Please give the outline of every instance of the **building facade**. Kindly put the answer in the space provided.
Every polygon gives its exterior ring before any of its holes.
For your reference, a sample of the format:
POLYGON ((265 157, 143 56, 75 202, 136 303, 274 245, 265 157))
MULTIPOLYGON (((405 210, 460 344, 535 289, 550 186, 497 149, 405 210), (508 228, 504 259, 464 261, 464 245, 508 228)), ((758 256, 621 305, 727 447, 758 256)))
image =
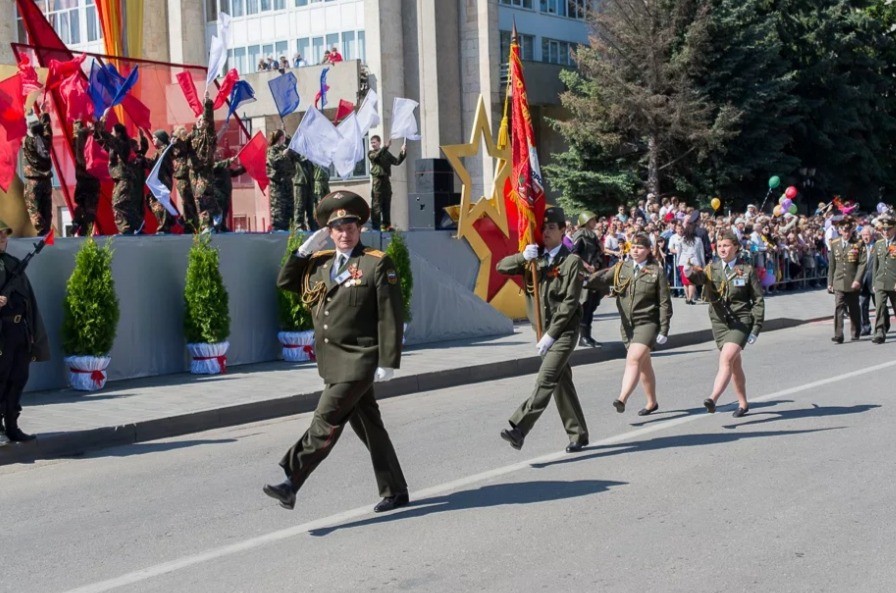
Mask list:
MULTIPOLYGON (((408 194, 415 192, 414 160, 442 157, 439 146, 467 142, 480 94, 487 98, 495 131, 502 115, 507 58, 513 24, 518 29, 542 164, 550 162, 550 153, 565 149, 561 139, 544 123, 548 117, 563 117, 557 95, 564 90, 558 74, 565 67, 572 67, 570 52, 576 45, 588 42, 587 11, 593 9, 589 0, 147 0, 144 4, 143 55, 130 57, 185 64, 205 64, 221 12, 231 15, 228 68, 236 67, 255 89, 259 99, 240 114, 249 129, 266 132, 282 125, 292 132, 305 109, 313 103, 314 89, 318 88, 324 52, 335 47, 345 59, 328 74, 329 103, 334 108, 341 98, 356 103, 366 84, 378 91, 383 124, 370 133, 388 137, 393 97, 405 97, 419 101, 420 142, 408 142, 408 163, 393 170, 393 220, 400 229, 409 227, 408 194), (269 58, 278 63, 283 56, 298 79, 302 100, 298 112, 281 122, 267 96, 266 81, 279 73, 267 70, 260 63, 269 58)), ((58 32, 73 50, 104 53, 94 0, 36 0, 58 32)), ((247 179, 235 185, 234 205, 235 227, 253 231, 264 229, 267 201, 247 179)), ((473 196, 485 195, 493 174, 493 164, 486 154, 466 163, 473 177, 473 196)), ((12 19, 0 19, 0 56, 5 63, 13 63, 8 41, 26 41, 20 23, 15 31, 12 19)), ((361 161, 349 180, 331 179, 332 189, 344 187, 369 197, 369 178, 367 164, 361 161)))

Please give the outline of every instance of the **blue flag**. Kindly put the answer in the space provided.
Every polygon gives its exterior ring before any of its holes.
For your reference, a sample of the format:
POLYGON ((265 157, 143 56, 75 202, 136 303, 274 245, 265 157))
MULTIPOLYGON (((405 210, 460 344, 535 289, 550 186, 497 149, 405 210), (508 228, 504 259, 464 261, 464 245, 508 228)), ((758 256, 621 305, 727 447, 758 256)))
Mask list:
POLYGON ((242 79, 234 83, 229 99, 230 106, 226 120, 229 121, 230 118, 240 106, 246 103, 256 102, 255 93, 250 84, 242 79))
POLYGON ((122 102, 127 94, 133 87, 136 83, 138 79, 138 66, 135 66, 129 75, 117 90, 111 104, 111 107, 118 105, 122 102))
POLYGON ((87 91, 94 106, 94 112, 98 118, 110 107, 120 104, 132 87, 136 84, 138 76, 138 67, 134 68, 126 80, 120 75, 114 65, 110 64, 101 67, 95 59, 91 66, 91 71, 87 91))
POLYGON ((300 103, 300 98, 297 89, 297 81, 295 75, 291 72, 287 72, 282 75, 268 81, 269 86, 280 116, 282 117, 296 110, 300 103))
POLYGON ((326 79, 330 68, 328 67, 322 70, 320 80, 320 89, 319 93, 320 101, 320 108, 322 109, 327 105, 326 93, 329 89, 326 83, 326 79))

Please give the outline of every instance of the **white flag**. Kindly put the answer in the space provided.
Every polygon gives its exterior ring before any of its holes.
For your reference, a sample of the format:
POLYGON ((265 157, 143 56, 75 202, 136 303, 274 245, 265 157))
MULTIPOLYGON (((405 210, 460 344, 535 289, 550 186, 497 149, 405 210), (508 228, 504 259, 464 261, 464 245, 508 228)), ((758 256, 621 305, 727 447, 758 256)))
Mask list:
POLYGON ((365 157, 364 153, 363 138, 357 123, 357 117, 355 113, 350 113, 337 127, 337 131, 342 135, 333 157, 333 163, 339 176, 343 178, 349 177, 353 171, 357 162, 365 157))
POLYGON ((393 102, 392 121, 392 125, 390 135, 390 139, 401 138, 409 140, 420 140, 420 136, 418 132, 418 126, 415 118, 414 111, 419 104, 417 102, 410 99, 396 97, 393 102))
POLYGON ((306 157, 309 161, 322 167, 329 167, 333 161, 333 156, 342 139, 341 135, 332 122, 313 107, 309 107, 298 127, 289 145, 289 149, 306 157))
POLYGON ((357 113, 357 121, 362 137, 379 124, 381 120, 378 110, 378 95, 373 89, 369 89, 357 113))
POLYGON ((227 56, 227 50, 225 42, 216 36, 212 36, 207 75, 207 88, 211 86, 213 81, 219 76, 226 64, 227 56))
POLYGON ((165 207, 168 212, 174 216, 179 214, 177 210, 173 205, 170 198, 171 193, 169 189, 160 181, 159 176, 160 169, 167 153, 174 144, 169 144, 158 158, 150 174, 146 180, 146 185, 159 202, 165 207))
POLYGON ((224 12, 219 12, 217 26, 217 32, 218 36, 227 48, 230 44, 230 26, 232 18, 230 15, 224 12))

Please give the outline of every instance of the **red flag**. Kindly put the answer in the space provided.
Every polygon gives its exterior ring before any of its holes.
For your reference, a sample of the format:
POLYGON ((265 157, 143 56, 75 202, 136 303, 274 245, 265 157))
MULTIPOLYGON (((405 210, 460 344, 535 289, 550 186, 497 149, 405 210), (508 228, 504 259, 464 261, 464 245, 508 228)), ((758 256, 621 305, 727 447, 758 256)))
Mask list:
POLYGON ((35 69, 31 64, 28 56, 23 54, 19 57, 18 66, 22 81, 22 92, 24 96, 26 96, 35 91, 40 90, 42 86, 39 81, 37 73, 35 69))
POLYGON ((336 114, 334 120, 334 125, 339 123, 343 119, 354 111, 354 104, 350 102, 343 99, 340 99, 336 114))
POLYGON ((112 181, 108 169, 109 162, 109 158, 107 153, 94 138, 91 134, 87 139, 85 145, 85 163, 87 171, 92 175, 101 181, 112 181))
POLYGON ((16 74, 0 82, 0 124, 4 129, 7 142, 23 138, 27 132, 24 108, 22 79, 20 74, 16 74))
POLYGON ((66 108, 68 121, 85 120, 92 118, 94 111, 93 103, 87 93, 87 82, 83 76, 79 73, 74 73, 63 81, 59 87, 59 93, 66 108))
POLYGON ((245 168, 248 175, 257 182, 261 190, 265 191, 269 184, 269 179, 266 172, 266 156, 267 142, 262 132, 257 132, 249 142, 245 144, 236 157, 245 168))
POLYGON ((528 101, 516 31, 514 26, 510 52, 510 66, 512 97, 511 151, 512 157, 511 191, 510 198, 515 207, 518 220, 519 247, 520 251, 528 244, 542 244, 541 225, 544 214, 546 198, 535 143, 534 133, 528 101))
POLYGON ((151 119, 151 113, 148 107, 142 102, 131 94, 129 94, 124 97, 121 104, 127 114, 135 125, 139 128, 145 130, 151 130, 152 126, 151 119))
POLYGON ((50 246, 55 245, 55 228, 51 227, 47 234, 44 237, 44 241, 45 245, 50 246))
POLYGON ((229 96, 235 83, 239 80, 239 72, 234 68, 227 72, 220 85, 218 93, 214 99, 213 108, 215 111, 225 104, 226 100, 229 96))
POLYGON ((81 73, 81 65, 86 58, 86 54, 82 54, 70 60, 63 61, 51 59, 49 63, 49 72, 46 81, 45 90, 54 90, 60 87, 63 81, 73 75, 81 73))
POLYGON ((6 136, 6 130, 0 125, 0 187, 4 192, 8 190, 15 176, 18 159, 18 154, 22 144, 22 139, 12 140, 8 140, 6 136))
POLYGON ((193 79, 188 71, 182 71, 175 76, 189 105, 197 117, 203 113, 203 107, 197 93, 193 79))

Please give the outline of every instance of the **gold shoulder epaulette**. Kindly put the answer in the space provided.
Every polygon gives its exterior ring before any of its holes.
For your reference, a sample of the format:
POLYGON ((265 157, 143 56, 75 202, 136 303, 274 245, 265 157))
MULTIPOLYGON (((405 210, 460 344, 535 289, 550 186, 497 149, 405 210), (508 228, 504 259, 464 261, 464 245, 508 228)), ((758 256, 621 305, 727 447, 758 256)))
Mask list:
POLYGON ((331 256, 335 253, 335 249, 330 249, 314 252, 311 257, 314 259, 331 256))
POLYGON ((364 248, 364 252, 366 255, 370 255, 379 258, 385 257, 385 253, 382 251, 367 247, 369 248, 364 248))

